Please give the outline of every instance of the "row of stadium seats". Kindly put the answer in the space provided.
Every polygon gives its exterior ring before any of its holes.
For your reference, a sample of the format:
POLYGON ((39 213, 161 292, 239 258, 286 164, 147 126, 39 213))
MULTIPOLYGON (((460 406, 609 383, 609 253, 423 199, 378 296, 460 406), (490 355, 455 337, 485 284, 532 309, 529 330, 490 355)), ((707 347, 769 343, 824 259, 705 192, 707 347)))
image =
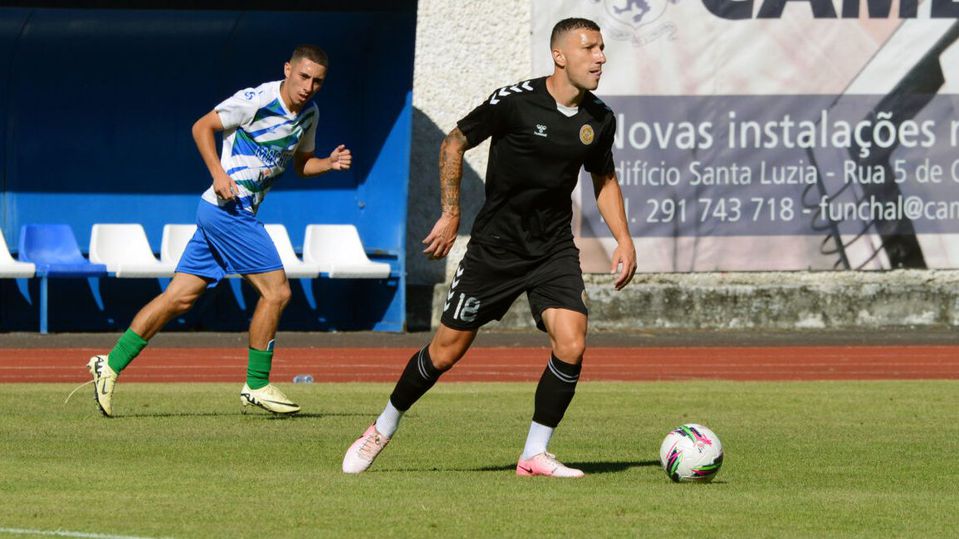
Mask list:
MULTIPOLYGON (((40 278, 40 333, 47 333, 47 278, 105 277, 126 278, 172 278, 177 262, 197 227, 192 224, 168 224, 164 225, 159 260, 155 256, 141 224, 94 224, 91 231, 88 261, 83 255, 71 227, 65 224, 27 224, 20 228, 18 259, 12 257, 2 233, 0 233, 0 278, 40 278)), ((373 262, 367 257, 358 233, 353 225, 310 225, 306 227, 302 260, 297 256, 285 226, 281 224, 266 224, 266 228, 278 251, 289 278, 358 278, 383 279, 392 276, 389 263, 373 262)))

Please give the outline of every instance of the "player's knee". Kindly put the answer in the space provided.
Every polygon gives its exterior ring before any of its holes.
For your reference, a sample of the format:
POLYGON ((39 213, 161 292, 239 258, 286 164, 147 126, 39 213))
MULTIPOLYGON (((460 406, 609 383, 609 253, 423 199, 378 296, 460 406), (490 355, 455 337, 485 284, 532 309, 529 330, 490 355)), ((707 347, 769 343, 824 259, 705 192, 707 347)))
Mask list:
POLYGON ((578 336, 558 340, 554 343, 553 354, 558 358, 566 363, 577 364, 581 362, 585 352, 586 344, 585 337, 578 336))
POLYGON ((292 296, 291 289, 288 283, 284 283, 283 287, 280 287, 277 293, 277 300, 280 305, 284 307, 291 301, 292 296))
POLYGON ((452 368, 462 356, 449 353, 441 352, 431 358, 433 365, 438 371, 446 371, 452 368))
POLYGON ((429 354, 434 367, 442 371, 449 370, 463 357, 475 338, 475 332, 471 331, 454 330, 443 324, 433 337, 428 348, 429 354))
POLYGON ((281 308, 283 308, 290 302, 292 295, 291 290, 287 282, 282 285, 273 287, 263 293, 263 298, 264 300, 281 308))
POLYGON ((429 349, 430 357, 433 365, 436 369, 444 372, 452 368, 465 354, 465 349, 455 346, 439 346, 431 344, 429 349))
POLYGON ((199 296, 190 294, 180 294, 182 295, 168 296, 167 299, 167 309, 175 315, 180 315, 185 313, 191 309, 199 296))

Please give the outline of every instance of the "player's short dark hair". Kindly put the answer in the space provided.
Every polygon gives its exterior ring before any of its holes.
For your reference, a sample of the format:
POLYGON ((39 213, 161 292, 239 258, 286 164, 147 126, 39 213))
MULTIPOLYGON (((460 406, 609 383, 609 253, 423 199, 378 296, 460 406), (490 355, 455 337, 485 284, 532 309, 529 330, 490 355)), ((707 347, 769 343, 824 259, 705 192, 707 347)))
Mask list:
POLYGON ((329 67, 328 55, 323 49, 317 46, 309 44, 301 44, 296 47, 291 57, 290 62, 291 64, 296 62, 296 61, 304 58, 325 67, 329 67))
POLYGON ((566 18, 556 23, 552 30, 550 38, 550 47, 553 47, 561 36, 571 30, 586 29, 596 31, 600 31, 598 24, 591 20, 583 18, 566 18))

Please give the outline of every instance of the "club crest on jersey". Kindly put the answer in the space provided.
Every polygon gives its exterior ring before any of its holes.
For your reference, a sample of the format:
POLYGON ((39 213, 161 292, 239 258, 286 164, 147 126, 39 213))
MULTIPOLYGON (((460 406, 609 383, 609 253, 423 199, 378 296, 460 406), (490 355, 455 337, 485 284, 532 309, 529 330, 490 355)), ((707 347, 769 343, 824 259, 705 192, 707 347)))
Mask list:
POLYGON ((581 141, 584 145, 588 145, 592 143, 594 139, 595 135, 593 128, 588 124, 584 124, 581 128, 579 132, 579 137, 581 141))
POLYGON ((547 126, 542 124, 537 124, 536 127, 536 131, 532 134, 543 137, 547 137, 548 135, 546 133, 547 126))

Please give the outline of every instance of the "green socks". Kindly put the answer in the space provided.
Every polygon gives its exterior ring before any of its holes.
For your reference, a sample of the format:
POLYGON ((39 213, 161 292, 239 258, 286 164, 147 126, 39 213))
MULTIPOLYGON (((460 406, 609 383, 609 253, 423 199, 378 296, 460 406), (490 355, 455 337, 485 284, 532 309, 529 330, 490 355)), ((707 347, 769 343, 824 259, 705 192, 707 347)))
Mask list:
POLYGON ((248 348, 248 357, 247 384, 250 389, 259 389, 269 384, 269 377, 273 354, 272 345, 265 351, 248 348))
POLYGON ((147 344, 147 341, 143 339, 131 329, 127 329, 125 333, 120 338, 109 354, 108 360, 108 364, 111 369, 118 374, 127 367, 130 362, 138 355, 147 344))
MULTIPOLYGON (((131 329, 127 329, 110 352, 108 359, 108 364, 112 370, 118 374, 129 365, 148 343, 131 329)), ((248 348, 247 385, 252 389, 259 389, 268 385, 273 355, 273 341, 271 340, 266 351, 248 348)))

